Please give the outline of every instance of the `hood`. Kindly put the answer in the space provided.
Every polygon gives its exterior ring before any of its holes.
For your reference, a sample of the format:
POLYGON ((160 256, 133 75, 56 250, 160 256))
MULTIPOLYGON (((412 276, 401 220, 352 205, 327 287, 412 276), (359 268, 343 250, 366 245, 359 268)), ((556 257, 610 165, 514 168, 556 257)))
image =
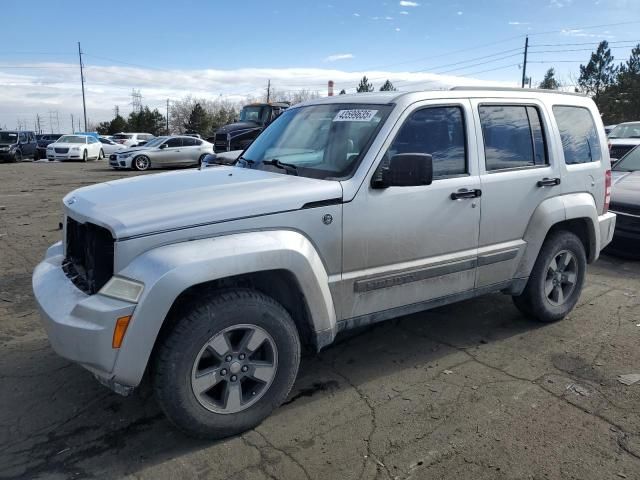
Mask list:
POLYGON ((71 192, 63 200, 67 213, 77 220, 91 222, 109 229, 115 238, 119 239, 250 217, 301 209, 306 203, 342 199, 342 188, 340 182, 314 179, 258 170, 232 167, 216 167, 203 170, 186 170, 134 177, 88 186, 71 192))
POLYGON ((149 151, 154 151, 159 149, 156 147, 148 147, 144 146, 136 147, 128 147, 124 145, 120 144, 117 145, 119 145, 118 149, 117 154, 120 155, 131 153, 133 153, 144 150, 149 151))
POLYGON ((633 205, 640 208, 640 171, 628 172, 618 171, 612 170, 612 181, 613 179, 611 204, 628 205, 633 205))
POLYGON ((230 124, 226 125, 216 130, 215 134, 222 134, 238 132, 245 130, 260 129, 264 126, 255 122, 237 122, 230 124))

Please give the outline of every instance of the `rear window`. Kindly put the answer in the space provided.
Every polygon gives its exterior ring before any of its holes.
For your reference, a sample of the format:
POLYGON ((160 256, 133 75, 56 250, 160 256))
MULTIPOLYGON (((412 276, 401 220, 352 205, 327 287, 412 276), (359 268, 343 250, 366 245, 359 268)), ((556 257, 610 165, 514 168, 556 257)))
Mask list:
POLYGON ((114 137, 112 138, 117 139, 129 139, 133 138, 133 135, 125 134, 116 134, 112 136, 114 137))
POLYGON ((481 105, 479 109, 485 148, 485 159, 487 171, 539 166, 548 164, 544 132, 539 112, 536 107, 523 105, 481 105))
POLYGON ((183 146, 198 146, 202 144, 201 140, 200 140, 196 138, 190 138, 192 137, 188 138, 183 138, 183 146))
POLYGON ((565 106, 554 106, 553 111, 560 132, 565 160, 565 164, 576 164, 593 162, 601 160, 601 149, 594 120, 589 110, 583 107, 565 106))

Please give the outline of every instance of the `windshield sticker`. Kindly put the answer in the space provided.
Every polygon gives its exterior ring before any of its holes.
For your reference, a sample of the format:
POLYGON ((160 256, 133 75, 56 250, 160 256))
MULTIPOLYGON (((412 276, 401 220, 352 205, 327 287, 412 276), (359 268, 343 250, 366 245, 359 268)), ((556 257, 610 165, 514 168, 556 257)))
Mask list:
POLYGON ((357 109, 352 109, 348 110, 340 110, 332 121, 337 122, 341 122, 345 121, 352 122, 370 122, 374 118, 378 111, 379 110, 357 109))

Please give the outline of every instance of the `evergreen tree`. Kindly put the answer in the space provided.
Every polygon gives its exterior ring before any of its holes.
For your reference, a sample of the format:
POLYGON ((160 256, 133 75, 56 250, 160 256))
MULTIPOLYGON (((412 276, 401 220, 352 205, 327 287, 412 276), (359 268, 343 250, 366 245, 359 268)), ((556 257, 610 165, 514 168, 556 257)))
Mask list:
POLYGON ((583 92, 593 96, 596 103, 602 93, 616 81, 617 68, 614 64, 614 58, 612 54, 607 41, 602 41, 595 52, 591 54, 590 60, 586 66, 580 64, 580 75, 578 80, 578 84, 583 92))
POLYGON ((188 121, 183 125, 187 132, 196 132, 205 135, 210 132, 212 125, 212 119, 204 108, 198 103, 196 103, 191 112, 188 121))
POLYGON ((361 80, 358 86, 357 87, 357 93, 369 92, 373 92, 374 88, 372 84, 370 83, 365 75, 361 80))
POLYGON ((129 115, 128 124, 128 129, 132 131, 139 132, 150 133, 154 135, 160 135, 164 133, 166 129, 165 117, 156 109, 152 111, 146 106, 137 112, 133 112, 129 115))
POLYGON ((347 93, 346 92, 345 89, 341 89, 341 92, 340 90, 339 95, 343 95, 347 93))
POLYGON ((549 68, 546 73, 543 80, 539 85, 539 88, 544 89, 554 90, 558 90, 560 86, 559 82, 555 79, 555 72, 554 68, 549 68))
POLYGON ((122 116, 118 115, 109 123, 108 131, 107 134, 111 135, 125 131, 129 128, 126 121, 122 116))
POLYGON ((379 90, 382 91, 395 91, 397 90, 389 80, 387 79, 385 83, 381 86, 379 90))

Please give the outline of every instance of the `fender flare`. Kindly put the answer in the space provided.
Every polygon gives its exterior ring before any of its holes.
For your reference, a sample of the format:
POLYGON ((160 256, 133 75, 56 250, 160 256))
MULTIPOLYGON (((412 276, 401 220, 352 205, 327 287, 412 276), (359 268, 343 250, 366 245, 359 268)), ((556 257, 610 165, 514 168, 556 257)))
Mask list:
POLYGON ((600 243, 600 231, 597 227, 598 221, 597 208, 593 196, 587 193, 574 193, 549 198, 540 203, 534 212, 525 231, 524 238, 527 246, 515 274, 515 278, 525 278, 530 275, 543 243, 548 233, 553 226, 563 221, 580 219, 586 221, 590 254, 588 260, 590 264, 599 257, 600 243))
POLYGON ((127 331, 114 368, 115 379, 123 384, 135 386, 141 381, 159 332, 171 307, 178 296, 189 287, 207 282, 237 275, 270 270, 287 270, 295 277, 304 295, 312 323, 311 328, 317 335, 330 336, 332 341, 336 333, 336 316, 327 273, 321 258, 309 240, 299 232, 284 230, 272 230, 234 234, 162 246, 151 250, 139 256, 117 275, 141 281, 145 287, 127 331))

